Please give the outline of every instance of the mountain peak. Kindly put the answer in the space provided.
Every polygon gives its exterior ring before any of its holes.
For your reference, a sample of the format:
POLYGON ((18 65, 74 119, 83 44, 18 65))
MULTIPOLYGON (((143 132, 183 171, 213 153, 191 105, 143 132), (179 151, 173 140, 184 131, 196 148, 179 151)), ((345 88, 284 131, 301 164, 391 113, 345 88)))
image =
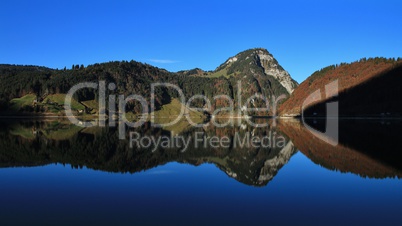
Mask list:
POLYGON ((290 77, 289 73, 282 68, 282 67, 274 57, 267 49, 261 48, 253 48, 241 52, 234 56, 229 58, 214 71, 215 74, 221 74, 226 76, 230 76, 234 74, 238 73, 246 75, 252 73, 250 74, 255 74, 258 72, 262 72, 265 76, 272 77, 280 83, 286 90, 290 95, 298 84, 290 77))
POLYGON ((249 49, 241 52, 232 57, 228 58, 225 62, 218 67, 217 70, 222 67, 231 63, 235 62, 239 60, 247 60, 251 58, 254 58, 259 55, 264 56, 272 56, 268 51, 267 49, 261 48, 252 48, 254 49, 249 49))

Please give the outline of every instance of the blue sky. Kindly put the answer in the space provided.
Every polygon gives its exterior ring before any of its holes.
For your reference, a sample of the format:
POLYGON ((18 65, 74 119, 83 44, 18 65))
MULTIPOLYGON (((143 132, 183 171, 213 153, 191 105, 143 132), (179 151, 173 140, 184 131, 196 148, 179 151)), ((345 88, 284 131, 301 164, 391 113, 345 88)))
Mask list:
POLYGON ((70 68, 72 64, 90 64, 115 60, 134 60, 175 71, 197 67, 207 70, 213 70, 229 57, 249 48, 260 47, 268 49, 285 69, 299 82, 303 80, 316 70, 331 64, 354 61, 364 57, 382 56, 387 57, 402 57, 402 1, 397 0, 371 1, 315 1, 311 0, 297 1, 190 1, 52 1, 17 1, 6 0, 0 2, 0 63, 40 65, 55 68, 70 68))

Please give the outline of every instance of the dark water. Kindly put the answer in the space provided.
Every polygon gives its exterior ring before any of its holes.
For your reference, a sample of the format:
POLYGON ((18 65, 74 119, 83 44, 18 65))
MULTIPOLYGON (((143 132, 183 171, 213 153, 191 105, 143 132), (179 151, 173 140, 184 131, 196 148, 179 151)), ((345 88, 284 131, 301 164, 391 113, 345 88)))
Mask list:
MULTIPOLYGON (((80 128, 62 121, 2 120, 0 134, 0 225, 172 225, 352 225, 401 225, 402 217, 402 153, 400 146, 402 124, 401 120, 344 120, 340 122, 339 145, 333 146, 317 138, 297 120, 269 122, 269 127, 253 128, 242 123, 222 128, 209 127, 193 129, 174 128, 169 130, 157 129, 145 124, 141 129, 127 131, 126 140, 119 140, 117 128, 80 128), (181 145, 139 147, 134 145, 130 148, 129 131, 142 137, 171 138, 171 130, 179 137, 190 141, 186 150, 181 145), (202 144, 214 137, 225 138, 224 145, 202 144), (245 147, 239 144, 245 140, 245 147), (202 140, 197 142, 196 137, 202 140)), ((320 130, 321 121, 311 120, 309 124, 320 130)))

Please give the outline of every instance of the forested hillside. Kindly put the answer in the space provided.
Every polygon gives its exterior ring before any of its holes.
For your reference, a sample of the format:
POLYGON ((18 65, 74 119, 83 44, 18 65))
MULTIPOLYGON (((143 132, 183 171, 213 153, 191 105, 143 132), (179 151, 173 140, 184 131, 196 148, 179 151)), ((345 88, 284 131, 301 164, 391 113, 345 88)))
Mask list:
MULTIPOLYGON (((227 95, 234 100, 234 107, 244 107, 247 99, 257 93, 264 95, 271 101, 271 97, 290 93, 297 84, 290 76, 265 49, 251 49, 238 54, 234 57, 230 58, 213 72, 205 72, 199 69, 174 73, 150 65, 132 61, 110 62, 91 65, 85 67, 81 65, 72 65, 71 69, 65 68, 61 70, 35 66, 0 65, 0 108, 2 114, 31 113, 46 113, 63 114, 64 106, 64 97, 71 87, 81 82, 93 82, 106 81, 107 84, 112 83, 116 84, 116 90, 108 91, 107 95, 128 95, 135 94, 143 96, 150 105, 151 83, 162 82, 174 84, 182 90, 186 100, 197 94, 205 95, 212 103, 211 113, 216 108, 229 106, 229 100, 212 98, 217 95, 227 95), (238 92, 241 92, 242 103, 238 99, 238 92), (238 89, 239 81, 242 89, 238 89)), ((98 101, 98 90, 92 89, 81 89, 74 97, 73 109, 84 114, 95 114, 98 101)), ((178 97, 178 93, 174 89, 159 87, 155 91, 156 109, 178 97)), ((141 112, 141 105, 136 102, 130 102, 126 110, 136 113, 141 112)), ((263 107, 265 103, 260 99, 254 98, 248 107, 263 107)), ((196 99, 191 106, 205 107, 206 102, 201 99, 196 99)), ((250 113, 243 114, 259 114, 268 115, 268 112, 250 113)))
POLYGON ((360 60, 349 64, 344 63, 327 67, 315 72, 302 83, 293 93, 290 97, 280 108, 280 115, 285 116, 300 116, 303 103, 309 95, 320 89, 322 99, 310 105, 304 106, 307 109, 306 114, 312 116, 325 115, 325 103, 332 101, 339 101, 339 114, 342 116, 376 116, 393 115, 395 116, 402 115, 402 109, 399 104, 402 96, 402 89, 399 88, 402 81, 402 59, 370 58, 368 59, 364 58, 360 60), (327 98, 325 92, 325 86, 334 81, 338 81, 338 96, 333 98, 327 98))

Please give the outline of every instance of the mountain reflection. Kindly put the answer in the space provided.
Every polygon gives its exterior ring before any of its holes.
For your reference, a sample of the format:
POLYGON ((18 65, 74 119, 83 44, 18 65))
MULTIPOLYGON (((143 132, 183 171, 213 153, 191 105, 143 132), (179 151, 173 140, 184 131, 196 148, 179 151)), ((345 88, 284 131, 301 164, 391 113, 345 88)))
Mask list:
MULTIPOLYGON (((285 120, 280 122, 278 126, 292 141, 299 150, 313 162, 331 170, 337 170, 344 173, 348 172, 359 175, 363 177, 375 178, 402 177, 402 168, 400 163, 402 159, 402 153, 398 148, 399 139, 398 138, 402 131, 402 122, 399 120, 371 120, 345 119, 339 121, 339 144, 335 146, 330 145, 314 136, 311 132, 307 130, 299 120, 285 120)), ((312 119, 305 122, 319 130, 324 130, 324 119, 312 119)))
POLYGON ((397 163, 402 159, 399 151, 389 147, 396 147, 396 135, 388 134, 394 132, 400 127, 399 122, 372 123, 341 122, 340 144, 334 147, 316 138, 297 120, 281 120, 274 123, 270 120, 268 127, 255 128, 249 126, 244 122, 239 122, 235 125, 221 128, 210 126, 202 128, 195 128, 177 133, 175 129, 167 130, 152 127, 148 124, 144 124, 141 128, 128 130, 126 140, 119 140, 117 129, 108 127, 103 128, 97 127, 83 128, 75 126, 66 121, 37 120, 15 121, 5 121, 1 122, 0 137, 0 167, 38 166, 56 163, 69 164, 75 168, 87 167, 91 169, 111 172, 136 173, 171 162, 188 163, 196 166, 206 163, 211 163, 231 177, 244 184, 256 186, 264 186, 275 177, 278 172, 298 150, 314 162, 332 170, 338 170, 342 172, 349 172, 366 177, 382 178, 387 177, 401 177, 402 170, 397 163), (171 139, 179 137, 188 142, 188 148, 184 150, 182 146, 159 146, 151 145, 144 147, 130 146, 129 132, 158 139, 162 138, 171 139), (380 142, 379 138, 389 143, 384 146, 389 150, 380 149, 371 142, 380 142), (227 145, 213 145, 213 137, 225 141, 227 145), (366 132, 358 132, 359 128, 366 132))

